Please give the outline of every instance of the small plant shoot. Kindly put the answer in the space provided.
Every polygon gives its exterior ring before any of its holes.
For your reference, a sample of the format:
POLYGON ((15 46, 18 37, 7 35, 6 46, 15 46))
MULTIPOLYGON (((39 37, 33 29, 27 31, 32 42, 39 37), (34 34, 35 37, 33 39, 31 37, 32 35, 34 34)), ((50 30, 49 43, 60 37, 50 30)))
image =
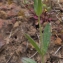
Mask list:
MULTIPOLYGON (((41 63, 44 63, 44 57, 47 51, 49 44, 51 35, 51 31, 50 27, 51 27, 49 23, 45 26, 43 34, 42 31, 40 20, 40 17, 42 13, 43 7, 44 9, 45 4, 42 3, 42 0, 34 0, 34 10, 37 16, 38 16, 39 29, 40 37, 39 39, 40 43, 39 41, 40 46, 36 44, 36 42, 27 34, 25 34, 25 36, 28 40, 35 48, 38 52, 41 57, 41 63)), ((23 58, 22 61, 24 63, 37 63, 37 62, 29 58, 23 58)))
POLYGON ((37 63, 37 62, 29 58, 22 58, 22 62, 25 63, 37 63))

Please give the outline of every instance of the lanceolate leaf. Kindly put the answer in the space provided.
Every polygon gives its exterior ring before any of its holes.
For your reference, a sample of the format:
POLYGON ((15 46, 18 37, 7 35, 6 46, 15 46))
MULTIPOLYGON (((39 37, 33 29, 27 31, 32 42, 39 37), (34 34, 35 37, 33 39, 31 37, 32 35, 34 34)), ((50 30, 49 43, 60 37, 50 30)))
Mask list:
POLYGON ((34 10, 36 14, 37 12, 38 0, 34 0, 34 10))
POLYGON ((25 36, 29 41, 35 48, 41 56, 41 54, 42 54, 40 49, 34 40, 27 34, 25 34, 25 36))
POLYGON ((32 59, 28 58, 22 58, 22 62, 25 63, 38 63, 32 59))
POLYGON ((38 16, 40 16, 42 13, 42 0, 38 0, 38 4, 37 11, 38 16))
POLYGON ((42 1, 40 0, 34 0, 34 9, 37 16, 40 16, 42 13, 42 1))
POLYGON ((51 27, 49 23, 45 26, 43 36, 43 46, 42 50, 44 51, 44 55, 45 54, 48 48, 48 47, 50 40, 51 35, 51 31, 50 27, 51 27))

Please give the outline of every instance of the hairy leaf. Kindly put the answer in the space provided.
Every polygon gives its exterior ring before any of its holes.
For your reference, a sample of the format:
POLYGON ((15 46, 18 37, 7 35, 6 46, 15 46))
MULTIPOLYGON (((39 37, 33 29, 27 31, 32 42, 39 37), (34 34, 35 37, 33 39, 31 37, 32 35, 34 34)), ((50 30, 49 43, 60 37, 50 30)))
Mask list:
POLYGON ((28 58, 22 58, 22 62, 25 63, 38 63, 32 59, 28 58))
POLYGON ((43 36, 43 48, 42 49, 44 53, 45 54, 48 48, 48 46, 50 41, 51 33, 50 24, 49 23, 45 26, 43 36))
POLYGON ((34 9, 36 13, 37 13, 37 12, 38 0, 34 0, 34 9))

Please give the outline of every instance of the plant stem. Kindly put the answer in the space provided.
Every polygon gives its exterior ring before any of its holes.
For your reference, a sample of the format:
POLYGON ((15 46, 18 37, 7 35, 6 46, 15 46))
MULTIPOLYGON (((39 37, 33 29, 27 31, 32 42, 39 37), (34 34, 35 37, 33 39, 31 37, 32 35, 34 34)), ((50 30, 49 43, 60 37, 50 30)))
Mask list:
POLYGON ((38 16, 38 20, 39 26, 40 37, 39 41, 40 39, 40 49, 42 50, 43 41, 42 40, 42 31, 40 19, 40 16, 38 16))
POLYGON ((26 4, 26 1, 24 0, 24 4, 26 4))
POLYGON ((40 19, 40 16, 38 16, 38 20, 39 26, 40 37, 39 41, 40 39, 40 48, 42 52, 41 59, 42 63, 44 63, 44 57, 42 49, 43 48, 43 44, 42 35, 42 31, 40 19))
POLYGON ((41 63, 44 63, 44 56, 41 56, 41 63))

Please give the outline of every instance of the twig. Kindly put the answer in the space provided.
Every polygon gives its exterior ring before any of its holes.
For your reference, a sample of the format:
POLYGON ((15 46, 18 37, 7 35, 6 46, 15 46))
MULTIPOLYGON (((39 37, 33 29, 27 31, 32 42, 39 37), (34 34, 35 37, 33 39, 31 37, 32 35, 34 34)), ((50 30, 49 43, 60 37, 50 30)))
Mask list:
POLYGON ((56 16, 59 21, 61 22, 61 21, 58 16, 59 14, 59 12, 56 16))
POLYGON ((30 57, 28 58, 33 58, 37 53, 37 51, 30 57))
POLYGON ((12 33, 11 31, 7 41, 7 44, 9 44, 9 41, 12 34, 12 33))
MULTIPOLYGON (((39 42, 40 43, 39 37, 38 33, 37 35, 39 42)), ((40 46, 40 45, 39 43, 39 48, 40 46)))
POLYGON ((61 9, 62 7, 59 0, 58 0, 58 4, 61 9))
POLYGON ((55 51, 54 55, 56 55, 61 48, 61 46, 55 51))
POLYGON ((13 53, 10 57, 6 63, 10 63, 9 62, 13 56, 15 54, 13 53))
POLYGON ((15 34, 18 30, 18 27, 13 34, 12 30, 14 29, 11 30, 11 31, 7 41, 7 45, 8 43, 9 45, 10 37, 15 34))

